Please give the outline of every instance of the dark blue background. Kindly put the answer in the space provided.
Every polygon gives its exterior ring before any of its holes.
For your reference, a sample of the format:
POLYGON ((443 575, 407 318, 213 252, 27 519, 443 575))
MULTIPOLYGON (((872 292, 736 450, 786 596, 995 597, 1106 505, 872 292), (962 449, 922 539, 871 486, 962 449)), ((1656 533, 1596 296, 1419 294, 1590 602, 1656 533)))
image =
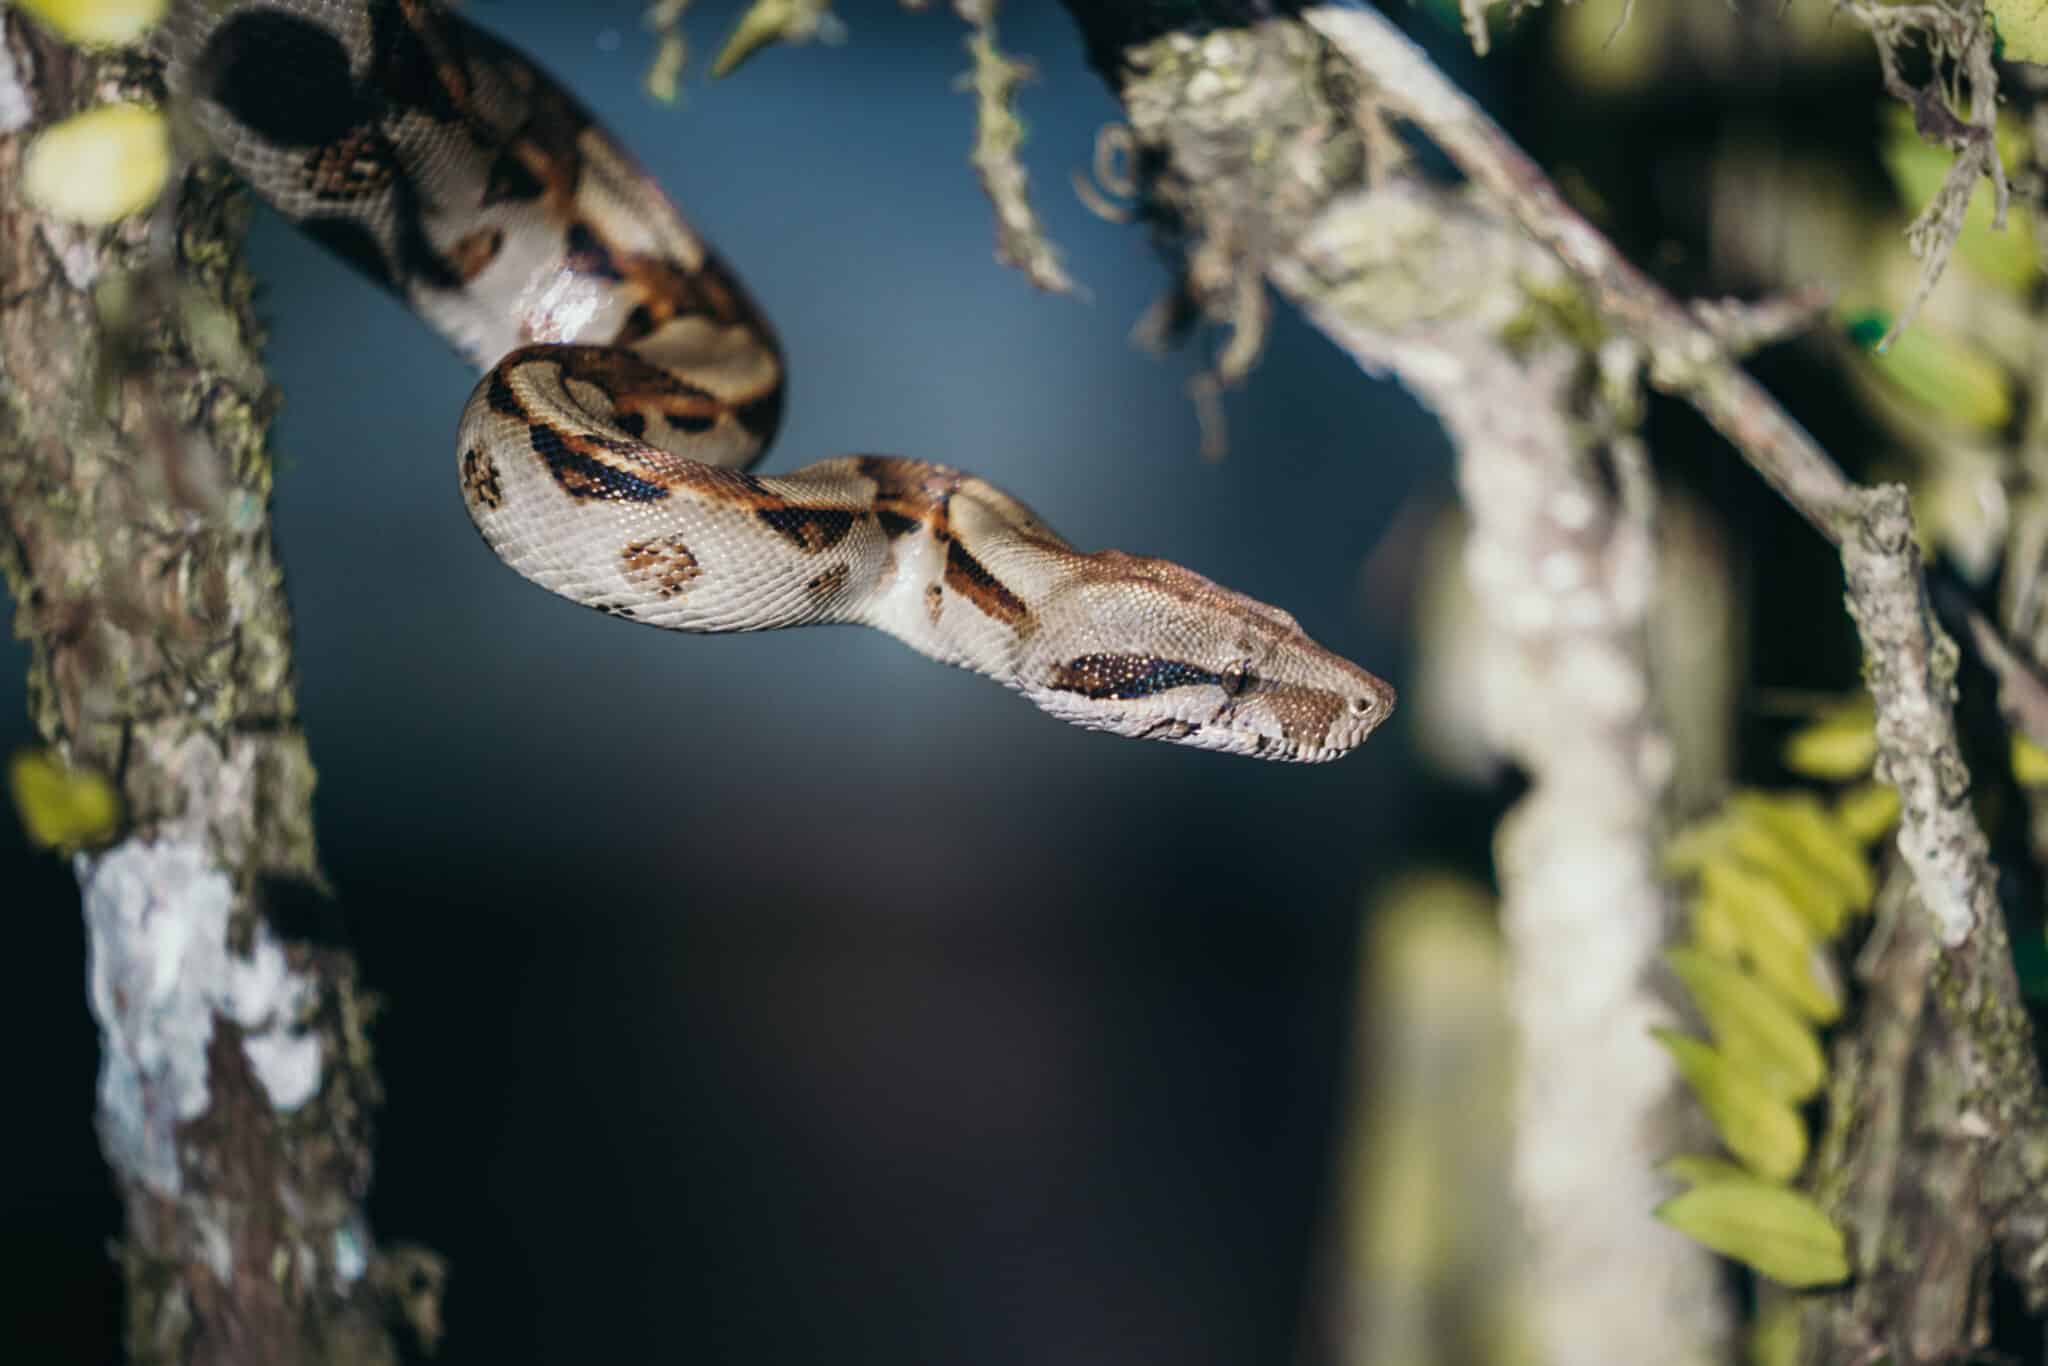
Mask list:
MULTIPOLYGON (((457 495, 452 427, 474 376, 417 323, 265 215, 252 248, 286 407, 276 431, 278 528, 296 612, 301 704, 319 774, 320 843, 370 983, 390 1004, 375 1033, 388 1090, 373 1211, 380 1237, 422 1240, 454 1258, 447 1361, 1259 1363, 1295 1360, 1313 1249, 1332 1213, 1331 1162, 1360 894, 1419 838, 1412 770, 1395 734, 1336 766, 1283 768, 1059 726, 1003 690, 853 628, 705 639, 643 630, 561 602, 506 572, 471 531, 457 495)), ((1206 466, 1183 385, 1202 353, 1153 359, 1128 345, 1127 328, 1168 283, 1142 232, 1091 217, 1066 184, 1117 110, 1055 6, 1013 6, 1001 36, 1042 71, 1024 102, 1036 196, 1090 301, 1043 297, 991 258, 991 215, 964 160, 972 133, 962 26, 947 14, 847 5, 848 45, 770 52, 718 87, 692 83, 680 112, 645 99, 642 3, 496 3, 470 11, 545 60, 626 139, 744 276, 785 337, 794 402, 769 470, 849 451, 894 451, 966 466, 1029 501, 1075 544, 1163 554, 1295 612, 1319 640, 1402 682, 1397 620, 1369 607, 1363 567, 1409 493, 1442 480, 1442 441, 1426 418, 1287 317, 1250 387, 1230 401, 1231 456, 1206 466)), ((118 1224, 90 1127, 94 1046, 70 873, 25 849, 11 820, 0 834, 11 952, 0 964, 0 1026, 37 1043, 9 1063, 15 1175, 0 1193, 0 1338, 92 1358, 111 1350, 116 1288, 103 1248, 118 1224)), ((27 743, 18 646, 0 652, 0 751, 27 743)), ((736 7, 692 13, 699 67, 736 7)))

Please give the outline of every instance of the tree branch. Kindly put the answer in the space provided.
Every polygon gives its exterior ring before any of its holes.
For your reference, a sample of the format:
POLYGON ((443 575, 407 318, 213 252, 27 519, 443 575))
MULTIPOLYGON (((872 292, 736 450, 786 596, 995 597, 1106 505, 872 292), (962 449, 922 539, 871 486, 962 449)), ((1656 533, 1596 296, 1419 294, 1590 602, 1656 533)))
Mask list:
POLYGON ((394 1300, 436 1284, 436 1261, 380 1255, 361 1209, 370 1174, 369 1117, 380 1097, 364 1030, 370 1012, 349 953, 333 945, 312 839, 310 762, 295 717, 288 612, 267 518, 271 467, 262 432, 275 403, 258 363, 250 281, 238 264, 247 212, 221 174, 203 168, 172 189, 157 216, 89 230, 47 216, 22 197, 22 159, 38 128, 109 97, 163 101, 156 65, 134 52, 88 54, 62 46, 12 7, 1 6, 0 244, 8 290, 0 312, 0 558, 32 656, 29 691, 35 728, 69 767, 100 775, 121 793, 127 818, 110 846, 76 855, 90 951, 90 1004, 103 1038, 97 1128, 124 1205, 129 1355, 140 1362, 288 1362, 392 1360, 394 1300))
POLYGON ((1514 1157, 1516 1200, 1531 1249, 1521 1271, 1542 1360, 1573 1361, 1593 1342, 1614 1359, 1640 1363, 1709 1361, 1725 1353, 1730 1328, 1716 1273, 1703 1250, 1646 1215, 1669 1192, 1655 1163, 1688 1145, 1688 1119, 1651 1028, 1677 1019, 1654 985, 1673 913, 1656 865, 1671 758, 1648 665, 1646 622, 1655 574, 1651 495, 1644 452, 1625 428, 1632 406, 1628 391, 1585 399, 1592 360, 1567 331, 1538 323, 1507 343, 1500 310, 1555 268, 1514 231, 1460 195, 1397 182, 1335 203, 1271 274, 1316 325, 1368 369, 1393 374, 1442 419, 1458 454, 1458 485, 1472 522, 1463 560, 1490 631, 1485 698, 1489 739, 1530 778, 1530 792, 1504 816, 1494 846, 1509 957, 1509 1000, 1518 1040, 1514 1157), (1395 277, 1460 278, 1460 299, 1442 312, 1404 316, 1395 277))

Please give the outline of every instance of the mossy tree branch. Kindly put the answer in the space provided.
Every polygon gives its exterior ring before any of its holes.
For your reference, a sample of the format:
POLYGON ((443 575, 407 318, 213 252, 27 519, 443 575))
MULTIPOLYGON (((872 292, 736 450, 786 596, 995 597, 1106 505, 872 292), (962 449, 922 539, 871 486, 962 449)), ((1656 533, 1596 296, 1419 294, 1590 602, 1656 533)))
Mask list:
POLYGON ((370 1175, 370 1116, 380 1096, 364 1031, 370 1010, 350 955, 335 945, 316 860, 310 802, 313 777, 293 695, 289 615, 269 525, 271 463, 263 432, 275 404, 256 353, 258 335, 240 255, 247 209, 221 173, 202 166, 175 183, 157 214, 100 230, 50 218, 22 196, 23 155, 36 133, 56 120, 106 100, 163 100, 156 64, 139 53, 84 53, 61 44, 11 6, 0 5, 0 242, 6 286, 0 325, 0 560, 30 652, 29 705, 38 735, 72 768, 99 775, 119 790, 126 818, 109 843, 75 856, 87 924, 93 1011, 103 1037, 97 1126, 127 1217, 118 1255, 128 1284, 127 1343, 132 1360, 171 1363, 393 1361, 390 1321, 407 1297, 423 1322, 431 1318, 439 1264, 417 1253, 379 1254, 361 1209, 370 1175))

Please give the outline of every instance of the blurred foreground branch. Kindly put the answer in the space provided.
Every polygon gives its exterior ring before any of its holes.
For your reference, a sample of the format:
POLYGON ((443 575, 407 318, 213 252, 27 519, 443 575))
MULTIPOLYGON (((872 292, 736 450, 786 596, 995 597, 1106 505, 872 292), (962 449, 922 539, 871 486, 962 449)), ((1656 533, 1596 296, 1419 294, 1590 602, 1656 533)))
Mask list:
POLYGON ((1605 354, 1569 323, 1570 280, 1549 256, 1469 193, 1433 187, 1393 165, 1369 109, 1374 92, 1345 78, 1323 43, 1303 25, 1274 23, 1192 37, 1176 33, 1123 49, 1116 71, 1140 162, 1160 168, 1147 191, 1188 237, 1183 289, 1191 304, 1237 329, 1232 348, 1261 331, 1267 280, 1367 369, 1395 375, 1441 417, 1459 453, 1459 484, 1472 518, 1466 567, 1492 630, 1487 694, 1490 737, 1530 775, 1532 789, 1503 825, 1495 849, 1511 958, 1508 1002, 1519 1036, 1513 1171, 1529 1251, 1521 1279, 1542 1361, 1694 1362, 1720 1355, 1730 1334, 1712 1256, 1648 1216, 1667 1190, 1653 1166, 1683 1144, 1672 1068, 1649 1029, 1672 1020, 1651 979, 1671 916, 1656 869, 1661 802, 1672 768, 1646 663, 1645 618, 1653 586, 1652 499, 1644 453, 1630 432, 1640 407, 1629 347, 1605 354))
POLYGON ((1669 936, 1670 908, 1656 865, 1671 760, 1648 667, 1646 616, 1655 582, 1651 495, 1645 451, 1626 428, 1633 385, 1606 394, 1585 382, 1600 363, 1568 334, 1529 317, 1524 294, 1557 268, 1470 197, 1398 181, 1335 204, 1271 274, 1314 323, 1370 370, 1395 375, 1442 419, 1459 454, 1458 484, 1472 522, 1465 569, 1492 630, 1485 691, 1488 737, 1526 773, 1532 787, 1503 820, 1495 844, 1519 1071, 1514 1135, 1516 1191, 1533 1252, 1524 1274, 1543 1361, 1692 1362, 1720 1355, 1729 1331, 1710 1257, 1646 1215, 1668 1191, 1653 1166, 1685 1145, 1670 1065, 1649 1031, 1676 1021, 1653 987, 1655 958, 1669 936), (1457 279, 1457 303, 1400 284, 1457 279))
POLYGON ((0 4, 0 241, 7 289, 0 313, 0 559, 31 654, 29 693, 34 726, 63 767, 116 789, 126 816, 109 844, 75 856, 88 938, 90 1002, 102 1039, 96 1126, 127 1217, 117 1254, 127 1282, 127 1351, 137 1362, 284 1363, 396 1360, 387 1320, 407 1300, 430 1335, 440 1272, 431 1256, 379 1254, 361 1210, 370 1175, 369 1122, 380 1095, 364 1030, 370 1009, 350 954, 334 945, 317 871, 309 803, 314 777, 294 711, 288 613, 268 522, 271 466, 262 431, 274 404, 258 360, 249 281, 239 264, 247 210, 220 173, 202 169, 168 191, 160 212, 101 230, 44 214, 23 196, 23 161, 33 135, 56 120, 111 98, 162 101, 154 63, 136 53, 83 54, 0 4))

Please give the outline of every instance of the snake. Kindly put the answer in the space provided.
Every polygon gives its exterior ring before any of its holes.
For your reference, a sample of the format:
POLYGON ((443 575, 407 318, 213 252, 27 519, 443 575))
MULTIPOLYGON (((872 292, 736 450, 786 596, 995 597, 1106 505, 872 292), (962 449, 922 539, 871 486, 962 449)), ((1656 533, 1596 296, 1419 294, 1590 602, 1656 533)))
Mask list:
POLYGON ((776 477, 751 474, 783 419, 787 370, 778 335, 737 278, 635 160, 562 85, 510 45, 436 0, 173 0, 154 38, 173 105, 262 201, 408 307, 483 372, 459 419, 456 444, 461 498, 484 542, 517 573, 556 594, 617 617, 675 631, 717 633, 836 623, 875 627, 934 660, 983 673, 1058 718, 1098 731, 1274 760, 1324 762, 1356 749, 1392 712, 1396 694, 1384 680, 1315 643, 1292 616, 1162 558, 1072 548, 1024 503, 985 480, 942 463, 884 454, 840 455, 776 477))

